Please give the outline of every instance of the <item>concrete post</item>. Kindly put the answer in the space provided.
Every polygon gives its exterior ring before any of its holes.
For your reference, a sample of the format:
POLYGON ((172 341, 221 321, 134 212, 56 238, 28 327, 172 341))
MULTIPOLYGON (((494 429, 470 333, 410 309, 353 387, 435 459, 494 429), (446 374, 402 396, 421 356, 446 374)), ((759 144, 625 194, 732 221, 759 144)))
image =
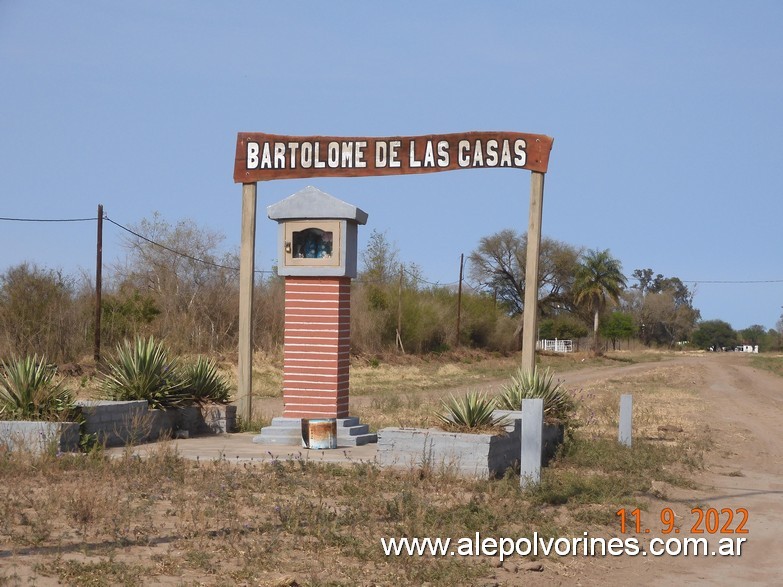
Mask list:
POLYGON ((620 409, 619 426, 618 441, 629 448, 632 444, 632 395, 628 394, 622 394, 620 400, 620 409))
POLYGON ((543 399, 526 399, 522 401, 521 409, 522 413, 520 442, 521 440, 520 469, 520 484, 523 488, 536 485, 540 482, 542 457, 543 411, 543 399))

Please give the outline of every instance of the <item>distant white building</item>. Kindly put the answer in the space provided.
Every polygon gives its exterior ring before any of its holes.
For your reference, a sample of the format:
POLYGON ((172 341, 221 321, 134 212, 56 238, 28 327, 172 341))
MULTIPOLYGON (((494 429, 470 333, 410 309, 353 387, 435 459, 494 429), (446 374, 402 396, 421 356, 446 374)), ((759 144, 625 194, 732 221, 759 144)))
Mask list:
POLYGON ((735 346, 735 351, 738 352, 754 353, 758 353, 758 345, 741 345, 736 347, 735 346))

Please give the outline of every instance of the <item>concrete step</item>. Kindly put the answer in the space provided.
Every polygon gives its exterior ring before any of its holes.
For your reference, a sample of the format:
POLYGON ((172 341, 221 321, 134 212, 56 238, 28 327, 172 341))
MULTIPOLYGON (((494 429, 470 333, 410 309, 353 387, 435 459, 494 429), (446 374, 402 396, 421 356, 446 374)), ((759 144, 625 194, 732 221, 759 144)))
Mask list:
POLYGON ((363 425, 358 425, 342 427, 338 426, 337 430, 337 434, 338 438, 345 436, 354 436, 368 434, 369 430, 369 426, 365 424, 363 425))
MULTIPOLYGON (((253 443, 262 444, 296 446, 301 446, 301 419, 295 418, 275 417, 269 426, 263 428, 259 434, 253 438, 253 443)), ((369 433, 369 427, 365 424, 359 424, 359 417, 337 418, 337 446, 358 446, 377 442, 377 434, 369 433)))
POLYGON ((350 436, 338 436, 337 442, 338 448, 341 446, 362 446, 371 443, 377 443, 377 434, 373 433, 369 433, 365 434, 361 434, 350 436))

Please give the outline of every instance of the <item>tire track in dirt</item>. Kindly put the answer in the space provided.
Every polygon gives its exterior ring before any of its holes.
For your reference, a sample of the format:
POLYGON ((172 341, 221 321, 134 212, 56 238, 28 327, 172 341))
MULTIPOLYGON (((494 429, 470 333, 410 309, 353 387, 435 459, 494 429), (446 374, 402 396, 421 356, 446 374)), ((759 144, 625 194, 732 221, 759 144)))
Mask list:
POLYGON ((783 381, 777 376, 748 366, 749 357, 738 355, 708 355, 704 360, 707 376, 707 387, 700 393, 711 430, 714 446, 706 456, 706 472, 698 479, 706 487, 693 495, 693 500, 717 508, 747 508, 749 515, 747 539, 741 557, 717 557, 676 560, 667 576, 657 576, 657 584, 701 584, 724 585, 751 584, 769 585, 780 584, 783 573, 783 561, 779 554, 783 524, 783 439, 780 434, 783 424, 783 381))
POLYGON ((705 384, 698 392, 713 444, 705 456, 705 468, 696 478, 698 489, 675 489, 662 501, 651 505, 648 516, 655 518, 662 508, 668 506, 685 519, 680 536, 707 537, 713 551, 721 538, 746 538, 740 557, 701 556, 621 557, 612 560, 594 561, 583 568, 581 585, 625 585, 630 584, 663 585, 778 585, 783 575, 783 557, 779 555, 783 522, 783 439, 780 434, 783 424, 783 379, 750 366, 748 356, 729 354, 704 355, 692 364, 703 372, 705 384), (703 508, 748 509, 747 535, 688 533, 697 517, 689 512, 696 505, 703 508), (608 576, 597 581, 595 573, 599 568, 608 576))

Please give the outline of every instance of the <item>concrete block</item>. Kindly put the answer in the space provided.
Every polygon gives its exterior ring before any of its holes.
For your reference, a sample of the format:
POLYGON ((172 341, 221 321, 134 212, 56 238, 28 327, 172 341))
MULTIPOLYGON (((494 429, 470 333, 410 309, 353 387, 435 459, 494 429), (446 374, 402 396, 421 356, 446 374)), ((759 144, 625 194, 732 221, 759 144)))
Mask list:
POLYGON ((140 442, 146 440, 149 436, 148 430, 151 425, 147 402, 143 400, 117 401, 106 400, 81 400, 76 403, 80 408, 85 421, 85 433, 96 435, 98 441, 108 446, 120 446, 134 442, 140 442))
POLYGON ((398 467, 432 467, 436 470, 453 471, 460 475, 476 477, 501 476, 509 466, 514 466, 517 457, 515 447, 519 445, 518 429, 506 434, 476 434, 449 432, 435 429, 418 429, 386 428, 378 431, 378 461, 381 466, 398 467))
POLYGON ((185 433, 189 436, 193 435, 233 431, 236 426, 236 406, 224 405, 191 406, 161 410, 150 410, 145 400, 123 401, 99 400, 82 400, 77 403, 85 419, 85 433, 97 435, 99 441, 108 446, 121 446, 133 443, 146 442, 185 433))
POLYGON ((236 423, 237 419, 237 406, 233 405, 213 404, 201 406, 201 413, 204 424, 208 432, 215 434, 231 433, 235 431, 237 427, 236 423))
POLYGON ((0 447, 10 451, 22 450, 37 454, 42 454, 48 451, 57 452, 71 452, 79 450, 80 431, 79 424, 74 422, 8 421, 0 421, 0 447))
MULTIPOLYGON (((508 416, 508 423, 504 428, 505 434, 479 434, 448 432, 436 429, 384 428, 378 432, 378 446, 377 459, 381 466, 404 468, 428 466, 453 471, 461 475, 477 477, 501 476, 509 467, 518 465, 521 455, 523 422, 522 411, 496 411, 496 416, 508 416)), ((543 425, 540 429, 538 444, 539 467, 555 454, 557 448, 563 439, 562 427, 543 425)))

